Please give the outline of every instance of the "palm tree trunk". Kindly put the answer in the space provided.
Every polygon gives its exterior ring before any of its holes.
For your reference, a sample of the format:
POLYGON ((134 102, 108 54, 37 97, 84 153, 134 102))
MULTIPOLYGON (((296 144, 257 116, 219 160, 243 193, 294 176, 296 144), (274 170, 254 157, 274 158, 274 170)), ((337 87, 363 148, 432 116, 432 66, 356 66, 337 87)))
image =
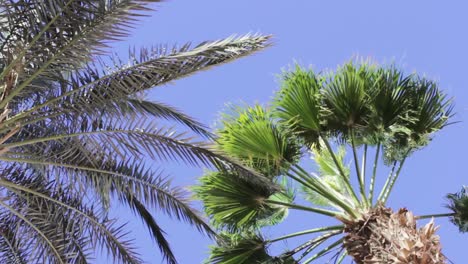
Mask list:
POLYGON ((350 256, 352 256, 357 264, 383 263, 418 264, 447 264, 445 256, 441 252, 441 248, 439 236, 435 234, 437 228, 432 221, 421 228, 417 228, 416 224, 416 220, 413 214, 405 208, 400 209, 397 213, 380 205, 365 212, 359 220, 352 221, 340 219, 345 223, 345 231, 344 246, 350 256))

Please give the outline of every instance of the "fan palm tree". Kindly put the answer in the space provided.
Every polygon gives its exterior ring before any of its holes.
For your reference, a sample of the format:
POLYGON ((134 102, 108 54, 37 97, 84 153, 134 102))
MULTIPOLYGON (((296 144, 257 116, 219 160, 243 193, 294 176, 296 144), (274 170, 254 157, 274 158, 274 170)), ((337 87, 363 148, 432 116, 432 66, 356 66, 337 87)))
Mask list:
POLYGON ((328 253, 335 252, 333 259, 340 264, 348 255, 357 263, 446 263, 433 220, 421 227, 417 226, 417 220, 435 217, 449 217, 466 232, 468 198, 465 192, 449 195, 451 212, 433 215, 415 216, 407 209, 392 210, 386 204, 409 156, 429 143, 434 133, 447 126, 452 113, 452 101, 439 89, 437 83, 414 74, 407 75, 394 66, 380 66, 365 62, 349 62, 332 72, 318 73, 298 66, 282 74, 281 87, 269 106, 237 107, 223 115, 217 133, 216 143, 220 149, 261 173, 277 186, 273 189, 235 176, 237 172, 215 171, 206 173, 200 180, 200 184, 194 188, 213 224, 221 234, 217 244, 211 247, 211 253, 207 262, 223 264, 262 263, 310 263, 328 253), (304 221, 311 223, 311 228, 275 238, 269 238, 262 228, 276 224, 286 218, 289 209, 311 213, 310 217, 303 216, 304 221), (302 239, 302 243, 275 256, 268 254, 268 247, 276 242, 283 242, 292 238, 290 245, 302 239), (332 225, 324 227, 312 226, 314 214, 329 217, 332 225), (305 168, 312 157, 315 168, 312 172, 305 168), (385 180, 380 189, 376 183, 385 180))
MULTIPOLYGON (((153 166, 144 163, 148 156, 157 162, 176 159, 192 164, 213 164, 218 167, 234 169, 244 176, 254 173, 237 165, 198 142, 196 136, 211 137, 204 126, 172 107, 160 102, 145 100, 142 93, 151 88, 252 53, 269 45, 267 36, 249 35, 202 43, 192 48, 189 44, 178 47, 161 46, 132 52, 128 63, 106 55, 107 43, 126 37, 135 20, 144 14, 156 0, 0 0, 0 263, 87 263, 96 254, 104 253, 115 263, 140 263, 141 259, 127 235, 128 231, 122 224, 108 216, 111 205, 118 202, 127 206, 145 223, 168 264, 177 262, 160 226, 150 211, 157 208, 174 218, 188 222, 204 233, 213 236, 213 231, 196 210, 191 207, 185 193, 180 189, 171 186, 167 178, 153 166), (158 125, 158 121, 164 119, 180 123, 192 131, 192 135, 183 133, 158 125)), ((258 176, 259 182, 269 183, 258 176)))

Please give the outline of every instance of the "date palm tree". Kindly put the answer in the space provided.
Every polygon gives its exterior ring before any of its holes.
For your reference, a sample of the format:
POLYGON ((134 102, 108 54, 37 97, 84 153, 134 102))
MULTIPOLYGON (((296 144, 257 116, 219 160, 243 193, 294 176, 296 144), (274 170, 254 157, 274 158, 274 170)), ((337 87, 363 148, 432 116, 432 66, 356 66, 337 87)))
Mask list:
MULTIPOLYGON (((148 156, 156 162, 176 159, 191 164, 213 164, 220 168, 233 169, 246 176, 254 172, 232 164, 230 160, 198 143, 198 136, 210 138, 210 134, 203 125, 172 107, 160 102, 146 100, 142 94, 146 90, 252 53, 268 45, 268 36, 249 35, 202 43, 193 47, 189 44, 178 47, 159 46, 132 52, 128 63, 106 53, 108 43, 126 37, 137 18, 145 14, 157 0, 0 0, 0 255, 0 263, 88 263, 96 253, 103 252, 114 263, 140 263, 141 259, 127 234, 129 230, 115 219, 111 219, 108 214, 112 204, 119 203, 126 205, 143 221, 168 263, 177 263, 161 228, 151 212, 157 208, 174 218, 188 222, 201 232, 213 236, 213 231, 196 210, 191 207, 185 193, 180 189, 171 186, 169 180, 152 165, 144 163, 148 156), (158 125, 162 119, 183 124, 192 134, 180 133, 171 128, 158 125)), ((259 182, 269 183, 258 176, 259 182)))
POLYGON ((200 184, 194 188, 213 224, 221 232, 217 244, 211 247, 211 253, 207 262, 223 264, 262 263, 310 263, 328 253, 333 253, 333 259, 340 264, 348 255, 357 263, 446 263, 433 220, 421 227, 416 226, 418 219, 448 216, 466 232, 468 198, 465 192, 449 195, 451 212, 435 215, 415 216, 407 209, 391 210, 386 203, 401 173, 406 160, 416 151, 427 145, 435 133, 447 125, 452 114, 452 101, 439 89, 437 83, 414 74, 407 75, 394 66, 380 66, 365 62, 349 62, 333 72, 319 73, 298 66, 283 73, 280 88, 269 106, 236 107, 224 115, 218 128, 216 141, 218 148, 265 175, 277 188, 273 188, 236 177, 237 172, 215 171, 206 173, 200 180, 200 184), (303 220, 311 224, 311 228, 275 238, 269 238, 262 228, 276 224, 285 219, 289 209, 304 211, 303 220), (292 238, 286 245, 302 243, 275 256, 268 254, 268 247, 276 242, 284 242, 292 238), (315 214, 330 217, 330 226, 323 227, 313 226, 315 214), (314 162, 314 170, 308 170, 311 157, 314 162))

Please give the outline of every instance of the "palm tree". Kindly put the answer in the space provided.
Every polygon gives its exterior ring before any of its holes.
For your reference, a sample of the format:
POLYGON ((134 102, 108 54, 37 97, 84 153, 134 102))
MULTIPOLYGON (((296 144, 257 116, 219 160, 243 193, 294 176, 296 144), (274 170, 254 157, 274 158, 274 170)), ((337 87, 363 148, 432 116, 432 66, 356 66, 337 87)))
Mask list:
MULTIPOLYGON (((106 53, 107 43, 126 37, 136 18, 147 14, 154 0, 0 0, 0 218, 0 263, 87 263, 96 253, 103 252, 115 263, 140 263, 141 259, 130 240, 124 225, 108 216, 112 204, 121 203, 132 209, 136 217, 142 219, 169 264, 177 262, 160 226, 150 211, 159 209, 174 218, 188 222, 201 232, 213 236, 214 232, 197 211, 192 208, 185 193, 181 189, 170 186, 168 179, 159 171, 145 162, 147 155, 156 162, 175 159, 191 164, 213 164, 220 168, 233 169, 244 175, 251 175, 252 171, 233 164, 228 159, 198 143, 197 136, 209 138, 210 134, 203 125, 165 103, 145 100, 142 93, 146 90, 252 53, 269 45, 267 36, 249 35, 202 43, 194 47, 187 44, 179 47, 161 46, 132 52, 128 63, 106 53), (158 125, 158 121, 164 119, 180 123, 192 131, 192 135, 183 133, 158 125)), ((269 183, 258 176, 259 182, 269 183)))
POLYGON ((417 220, 435 217, 449 217, 465 232, 467 228, 468 197, 465 192, 450 195, 452 213, 418 216, 406 209, 392 210, 386 204, 407 159, 416 151, 427 145, 435 133, 447 125, 452 114, 452 101, 438 88, 437 83, 414 74, 407 75, 394 66, 380 66, 366 62, 349 62, 332 72, 318 73, 298 66, 282 74, 281 87, 269 106, 236 107, 223 116, 218 129, 216 141, 217 147, 266 176, 277 188, 271 188, 236 176, 237 172, 213 171, 205 174, 195 188, 197 197, 203 201, 205 210, 220 234, 217 244, 211 247, 211 253, 207 262, 224 264, 261 263, 310 263, 328 253, 334 252, 333 259, 340 264, 348 255, 357 263, 446 263, 433 220, 422 227, 417 227, 417 220), (261 228, 277 224, 286 218, 289 209, 311 213, 303 216, 303 220, 312 224, 316 215, 329 217, 331 226, 312 228, 270 239, 261 228), (282 242, 292 239, 287 245, 295 244, 302 239, 302 243, 275 256, 268 254, 268 247, 276 242, 282 242), (306 170, 311 157, 314 161, 314 172, 306 170), (386 179, 379 192, 377 183, 386 179))

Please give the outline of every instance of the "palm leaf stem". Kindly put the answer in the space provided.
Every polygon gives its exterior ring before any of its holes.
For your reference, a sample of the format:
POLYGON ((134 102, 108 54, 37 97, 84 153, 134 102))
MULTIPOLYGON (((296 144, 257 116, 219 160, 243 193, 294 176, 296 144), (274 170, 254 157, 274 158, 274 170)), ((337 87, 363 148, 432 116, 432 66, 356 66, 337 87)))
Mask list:
MULTIPOLYGON (((58 19, 63 15, 59 12, 57 12, 57 14, 51 19, 49 23, 47 23, 41 31, 29 42, 28 46, 23 49, 12 62, 8 64, 0 74, 0 80, 2 80, 13 68, 19 61, 23 59, 24 56, 27 52, 41 37, 51 26, 51 25, 55 23, 57 19, 58 19)), ((17 94, 19 92, 16 92, 15 95, 6 97, 1 103, 0 101, 0 109, 4 108, 5 106, 11 98, 17 94)), ((76 0, 70 0, 64 5, 63 9, 65 9, 76 0)), ((14 91, 10 94, 10 95, 14 93, 14 91)))
POLYGON ((433 214, 417 216, 415 218, 418 220, 430 218, 434 218, 447 217, 452 217, 456 215, 456 213, 444 213, 442 214, 433 214))
MULTIPOLYGON (((356 216, 355 211, 350 205, 345 202, 346 198, 339 194, 335 192, 330 192, 330 190, 325 187, 320 181, 315 178, 308 176, 310 175, 299 166, 293 166, 300 170, 298 171, 292 167, 291 170, 301 177, 301 178, 311 185, 304 185, 312 188, 312 190, 317 191, 321 195, 331 201, 345 211, 351 215, 356 216)), ((287 175, 292 176, 289 172, 287 175)))
POLYGON ((358 179, 359 186, 361 197, 362 202, 367 206, 368 202, 366 198, 365 189, 365 184, 363 176, 364 176, 361 172, 359 168, 359 161, 357 153, 357 148, 355 142, 355 133, 353 128, 350 129, 351 133, 351 142, 353 155, 357 179, 358 179))
POLYGON ((312 212, 328 216, 335 217, 339 214, 339 212, 318 208, 311 207, 295 204, 282 202, 268 199, 267 200, 266 198, 265 203, 270 204, 284 206, 293 209, 312 212))
POLYGON ((325 144, 327 149, 331 156, 335 164, 339 170, 340 174, 344 181, 349 192, 354 199, 357 205, 358 203, 359 205, 359 200, 351 185, 351 184, 343 169, 338 161, 334 152, 330 144, 326 138, 320 134, 320 136, 325 144))
POLYGON ((388 190, 386 190, 385 195, 383 198, 382 202, 385 204, 396 182, 400 174, 401 170, 402 169, 404 164, 407 157, 407 155, 405 155, 405 156, 402 161, 401 161, 398 169, 395 175, 392 179, 388 188, 388 190))
POLYGON ((65 262, 63 262, 62 257, 53 244, 43 232, 35 225, 30 221, 22 214, 2 201, 0 199, 0 206, 4 207, 5 208, 20 219, 34 230, 46 243, 50 248, 55 256, 56 256, 56 260, 61 264, 65 264, 65 262))
POLYGON ((297 260, 298 262, 305 258, 308 255, 315 249, 325 242, 328 238, 333 237, 331 236, 330 236, 325 239, 322 238, 322 239, 314 244, 310 245, 301 255, 297 260))
POLYGON ((380 151, 381 147, 381 143, 379 142, 377 145, 376 150, 375 157, 373 165, 373 170, 369 188, 369 203, 372 204, 373 204, 374 193, 375 183, 377 173, 377 169, 379 160, 380 151))
POLYGON ((103 129, 99 130, 81 132, 55 135, 47 137, 37 138, 10 143, 0 145, 4 148, 9 148, 11 149, 17 147, 40 143, 51 141, 56 141, 58 140, 70 138, 82 136, 87 136, 105 134, 111 134, 115 133, 120 134, 136 134, 153 136, 158 134, 147 133, 149 132, 143 132, 139 130, 135 130, 113 129, 103 129))
POLYGON ((303 264, 307 264, 313 261, 313 260, 317 259, 321 257, 327 253, 328 253, 334 248, 338 246, 342 243, 343 239, 343 237, 332 244, 322 250, 313 256, 302 263, 303 264))
MULTIPOLYGON (((366 144, 364 144, 363 152, 362 156, 361 173, 364 185, 364 189, 365 187, 366 171, 367 159, 367 155, 368 145, 366 144)), ((367 201, 366 202, 367 206, 370 206, 371 203, 368 201, 366 195, 364 195, 363 199, 367 201)), ((365 189, 364 192, 365 194, 365 189)))
MULTIPOLYGON (((332 231, 324 234, 308 241, 291 250, 288 251, 280 255, 280 258, 286 258, 291 256, 305 249, 312 247, 317 247, 314 245, 319 245, 326 241, 328 239, 332 237, 342 233, 341 231, 332 231)), ((301 259, 304 257, 302 255, 301 259)))
MULTIPOLYGON (((60 113, 56 113, 47 115, 42 115, 39 117, 35 119, 30 120, 26 122, 15 122, 15 124, 10 124, 13 122, 9 122, 13 119, 8 119, 0 123, 0 133, 4 133, 8 131, 11 131, 14 127, 15 126, 24 126, 36 123, 43 120, 52 119, 61 115, 63 115, 63 113, 59 112, 60 113)), ((22 117, 25 112, 21 113, 17 115, 22 117)))
POLYGON ((298 232, 293 233, 283 236, 273 239, 266 241, 266 243, 272 243, 283 240, 298 236, 320 232, 326 231, 337 230, 343 230, 344 226, 342 225, 337 225, 339 226, 334 226, 324 227, 306 230, 298 232))
POLYGON ((390 172, 387 178, 377 199, 377 202, 380 202, 384 196, 386 189, 387 189, 392 177, 393 177, 398 161, 394 161, 390 172))
POLYGON ((160 191, 164 191, 160 187, 146 182, 140 179, 121 173, 95 168, 83 166, 69 164, 53 162, 44 160, 38 160, 23 158, 12 158, 4 156, 0 156, 0 161, 5 161, 23 163, 37 165, 43 165, 50 166, 67 168, 72 169, 76 169, 90 172, 101 173, 106 175, 110 175, 127 179, 130 179, 135 182, 147 185, 150 187, 159 189, 160 191))
POLYGON ((347 255, 347 252, 345 251, 342 253, 341 254, 335 263, 336 264, 341 264, 344 260, 347 255))

